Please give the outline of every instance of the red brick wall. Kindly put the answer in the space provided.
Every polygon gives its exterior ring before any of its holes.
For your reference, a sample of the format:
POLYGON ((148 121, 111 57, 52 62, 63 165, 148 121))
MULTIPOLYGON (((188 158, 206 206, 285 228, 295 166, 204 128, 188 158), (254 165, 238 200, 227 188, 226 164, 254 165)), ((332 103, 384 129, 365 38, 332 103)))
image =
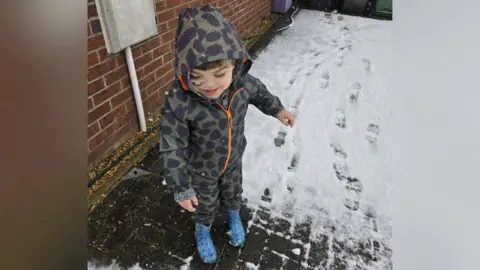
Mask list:
MULTIPOLYGON (((88 161, 90 167, 97 164, 132 135, 139 130, 137 115, 127 68, 123 52, 118 54, 112 55, 107 54, 100 24, 94 0, 88 0, 88 73, 88 161)), ((182 8, 200 4, 212 4, 220 7, 243 37, 259 24, 261 20, 269 15, 271 10, 271 0, 156 0, 157 25, 160 34, 131 48, 134 57, 146 118, 159 112, 163 103, 164 95, 173 79, 174 56, 173 52, 177 17, 182 8)))

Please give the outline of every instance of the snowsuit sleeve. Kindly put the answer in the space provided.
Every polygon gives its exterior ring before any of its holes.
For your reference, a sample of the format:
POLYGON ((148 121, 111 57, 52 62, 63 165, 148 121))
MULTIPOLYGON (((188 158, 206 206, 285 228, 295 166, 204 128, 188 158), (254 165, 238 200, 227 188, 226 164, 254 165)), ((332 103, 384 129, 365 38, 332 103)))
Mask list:
POLYGON ((178 202, 195 196, 195 193, 191 186, 191 177, 187 170, 187 150, 189 139, 189 130, 188 123, 186 119, 187 111, 188 107, 186 102, 181 102, 175 94, 169 94, 165 101, 160 122, 160 140, 159 147, 163 169, 163 174, 167 184, 174 192, 175 201, 178 202))
POLYGON ((246 88, 250 95, 249 103, 253 105, 265 114, 271 116, 276 117, 279 112, 285 108, 282 103, 278 97, 274 95, 269 92, 264 84, 257 78, 247 73, 246 76, 246 88))

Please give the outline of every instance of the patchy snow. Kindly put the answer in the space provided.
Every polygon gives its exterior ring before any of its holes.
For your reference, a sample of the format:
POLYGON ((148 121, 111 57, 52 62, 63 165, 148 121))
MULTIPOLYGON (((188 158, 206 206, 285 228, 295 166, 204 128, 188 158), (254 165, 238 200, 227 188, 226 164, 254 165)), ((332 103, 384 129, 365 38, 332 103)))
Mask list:
POLYGON ((191 261, 193 260, 193 256, 192 256, 188 257, 189 258, 183 260, 185 264, 180 267, 180 270, 189 270, 190 268, 191 261))
POLYGON ((378 269, 388 269, 390 262, 387 254, 390 249, 392 210, 390 190, 392 186, 389 157, 382 136, 386 136, 390 130, 391 112, 390 90, 391 66, 391 42, 392 22, 334 14, 329 16, 322 12, 303 10, 296 16, 294 26, 278 36, 254 62, 251 73, 261 79, 271 92, 279 96, 284 104, 297 118, 294 128, 284 128, 279 121, 269 119, 253 107, 247 112, 246 133, 248 143, 244 158, 244 194, 250 205, 263 205, 279 215, 287 211, 296 223, 302 223, 309 218, 312 222, 312 239, 321 235, 328 235, 331 256, 344 257, 346 261, 356 259, 346 254, 334 254, 342 251, 335 250, 336 243, 354 242, 353 246, 375 240, 381 245, 379 258, 375 265, 361 265, 378 269), (266 188, 272 201, 266 203, 262 198, 266 188))
MULTIPOLYGON (((113 265, 105 266, 98 266, 91 262, 88 262, 87 270, 121 270, 124 268, 121 268, 114 260, 112 264, 113 265)), ((139 265, 138 263, 136 264, 127 270, 143 270, 139 265)))
POLYGON ((170 252, 169 251, 169 255, 181 261, 185 264, 180 267, 180 270, 187 270, 191 269, 191 263, 193 259, 193 256, 190 256, 186 258, 185 259, 173 254, 170 252))
POLYGON ((259 267, 256 265, 250 262, 245 262, 245 266, 246 266, 248 270, 259 270, 259 267))
POLYGON ((294 249, 291 251, 296 255, 298 256, 299 254, 300 256, 301 250, 298 248, 294 249))
POLYGON ((280 257, 284 260, 286 260, 290 259, 287 255, 280 253, 276 251, 272 250, 271 252, 276 255, 280 257))

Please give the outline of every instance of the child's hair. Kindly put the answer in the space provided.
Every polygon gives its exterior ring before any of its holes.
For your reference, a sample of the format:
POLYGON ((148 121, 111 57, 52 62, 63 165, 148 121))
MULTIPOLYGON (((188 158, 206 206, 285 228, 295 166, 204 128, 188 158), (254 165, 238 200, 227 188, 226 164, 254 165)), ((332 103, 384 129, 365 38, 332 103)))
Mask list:
POLYGON ((235 66, 236 60, 228 59, 221 59, 223 60, 219 60, 206 63, 201 65, 195 68, 204 71, 205 71, 221 67, 229 63, 230 63, 235 66))

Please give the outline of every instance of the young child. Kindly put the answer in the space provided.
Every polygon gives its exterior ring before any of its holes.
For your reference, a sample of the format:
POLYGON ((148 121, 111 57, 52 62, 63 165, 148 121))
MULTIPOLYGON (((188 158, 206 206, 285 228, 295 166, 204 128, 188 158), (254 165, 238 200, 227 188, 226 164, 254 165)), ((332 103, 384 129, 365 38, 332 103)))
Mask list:
POLYGON ((230 243, 234 246, 241 246, 245 241, 245 233, 240 216, 242 189, 242 158, 246 145, 244 126, 248 105, 252 104, 265 114, 278 118, 285 126, 293 126, 294 116, 284 108, 279 98, 271 94, 260 80, 247 73, 251 66, 251 60, 232 24, 223 15, 219 9, 208 5, 203 7, 185 9, 179 16, 176 37, 176 78, 166 98, 163 109, 160 127, 160 149, 167 185, 173 189, 175 200, 185 209, 196 214, 195 237, 199 256, 206 263, 214 263, 218 257, 210 235, 210 228, 220 203, 228 209, 228 220, 230 243))

